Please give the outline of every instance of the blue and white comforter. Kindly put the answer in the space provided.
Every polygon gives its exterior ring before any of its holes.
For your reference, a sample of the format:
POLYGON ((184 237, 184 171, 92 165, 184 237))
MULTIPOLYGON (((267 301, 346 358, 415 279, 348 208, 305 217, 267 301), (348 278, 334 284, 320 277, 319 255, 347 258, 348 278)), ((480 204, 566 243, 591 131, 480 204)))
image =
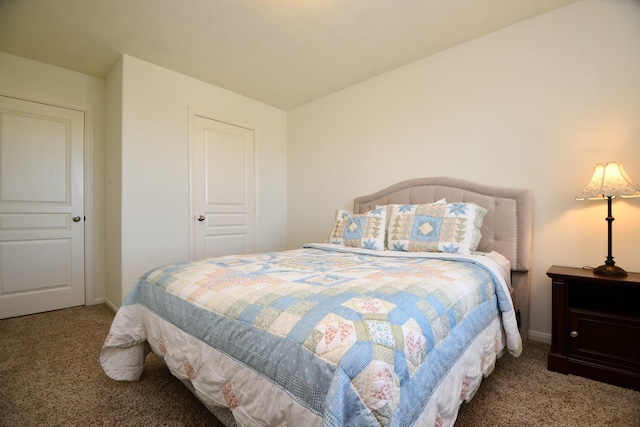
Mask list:
POLYGON ((166 363, 174 375, 190 383, 200 399, 207 405, 229 407, 239 425, 292 426, 397 426, 453 424, 461 401, 471 398, 483 375, 488 374, 505 346, 517 357, 522 348, 508 286, 508 264, 500 263, 502 256, 405 253, 347 249, 333 245, 311 245, 295 251, 215 258, 166 266, 147 272, 137 282, 117 314, 100 355, 101 363, 108 376, 118 380, 138 380, 143 368, 146 341, 166 363))

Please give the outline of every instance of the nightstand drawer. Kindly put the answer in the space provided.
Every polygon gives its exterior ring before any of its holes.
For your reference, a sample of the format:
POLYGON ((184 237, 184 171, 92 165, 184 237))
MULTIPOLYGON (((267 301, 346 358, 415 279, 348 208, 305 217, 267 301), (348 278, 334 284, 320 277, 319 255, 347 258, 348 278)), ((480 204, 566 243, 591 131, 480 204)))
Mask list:
POLYGON ((569 308, 569 357, 580 357, 619 366, 627 369, 640 370, 640 319, 627 316, 617 316, 588 310, 574 309, 569 308))

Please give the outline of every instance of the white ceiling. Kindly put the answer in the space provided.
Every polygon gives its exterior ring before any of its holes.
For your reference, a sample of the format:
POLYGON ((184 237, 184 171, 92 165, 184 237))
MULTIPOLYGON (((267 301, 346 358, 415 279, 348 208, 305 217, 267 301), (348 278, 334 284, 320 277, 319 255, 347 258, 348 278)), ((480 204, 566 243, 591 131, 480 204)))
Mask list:
POLYGON ((572 0, 0 0, 0 51, 103 78, 123 53, 196 78, 277 107, 287 110, 453 46, 576 1, 572 0))

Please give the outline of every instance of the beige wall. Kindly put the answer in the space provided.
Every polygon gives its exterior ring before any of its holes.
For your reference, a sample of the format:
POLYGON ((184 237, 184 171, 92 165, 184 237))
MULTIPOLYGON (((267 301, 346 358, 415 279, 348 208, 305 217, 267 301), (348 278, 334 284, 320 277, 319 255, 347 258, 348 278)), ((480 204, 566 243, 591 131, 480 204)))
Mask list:
POLYGON ((85 147, 85 153, 92 157, 90 181, 88 187, 92 190, 84 195, 92 211, 87 217, 85 236, 89 245, 85 245, 85 250, 89 257, 85 272, 88 286, 86 295, 88 304, 103 301, 105 289, 104 240, 104 170, 103 165, 105 121, 105 80, 0 52, 0 93, 21 97, 31 100, 49 102, 81 109, 91 113, 92 119, 89 145, 85 147))
MULTIPOLYGON (((107 233, 119 233, 121 278, 117 283, 109 279, 107 286, 119 288, 123 298, 138 276, 152 267, 189 259, 189 175, 188 162, 189 108, 193 108, 248 125, 255 129, 257 182, 256 217, 256 251, 282 250, 286 245, 286 113, 281 110, 126 55, 113 71, 121 76, 109 75, 109 81, 121 86, 121 99, 114 100, 121 116, 120 134, 114 128, 107 145, 106 176, 114 176, 115 193, 120 192, 120 223, 113 222, 114 230, 107 226, 107 233)), ((110 301, 117 307, 121 301, 110 301)))
MULTIPOLYGON (((400 180, 422 176, 451 176, 493 185, 531 188, 534 193, 534 231, 530 337, 548 341, 551 329, 550 284, 544 272, 553 264, 576 266, 603 264, 606 254, 606 203, 574 201, 574 197, 587 183, 597 162, 622 161, 629 175, 640 184, 640 2, 632 0, 584 0, 445 51, 298 108, 288 113, 288 187, 289 247, 327 238, 336 208, 350 208, 354 196, 370 193, 400 180)), ((638 244, 640 237, 640 199, 626 199, 614 203, 614 255, 617 264, 631 271, 640 271, 638 244)))
POLYGON ((105 299, 114 308, 123 300, 122 277, 122 190, 122 133, 123 61, 121 57, 112 68, 106 79, 106 90, 107 94, 106 103, 107 118, 106 135, 107 147, 103 161, 108 171, 106 175, 105 206, 105 228, 106 232, 105 241, 105 263, 106 267, 105 282, 110 285, 105 288, 105 299))

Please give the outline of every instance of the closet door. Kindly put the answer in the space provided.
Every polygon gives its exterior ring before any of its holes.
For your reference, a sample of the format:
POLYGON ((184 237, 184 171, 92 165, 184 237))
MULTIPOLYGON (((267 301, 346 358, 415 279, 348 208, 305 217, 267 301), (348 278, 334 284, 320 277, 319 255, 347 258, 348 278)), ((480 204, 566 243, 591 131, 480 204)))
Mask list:
POLYGON ((216 256, 250 253, 254 251, 255 239, 255 145, 253 130, 227 123, 204 116, 194 114, 191 119, 191 131, 190 144, 191 158, 192 240, 191 259, 201 259, 216 256))
POLYGON ((83 165, 84 137, 84 112, 5 96, 0 96, 0 318, 10 317, 58 309, 85 304, 84 255, 84 193, 83 165))

